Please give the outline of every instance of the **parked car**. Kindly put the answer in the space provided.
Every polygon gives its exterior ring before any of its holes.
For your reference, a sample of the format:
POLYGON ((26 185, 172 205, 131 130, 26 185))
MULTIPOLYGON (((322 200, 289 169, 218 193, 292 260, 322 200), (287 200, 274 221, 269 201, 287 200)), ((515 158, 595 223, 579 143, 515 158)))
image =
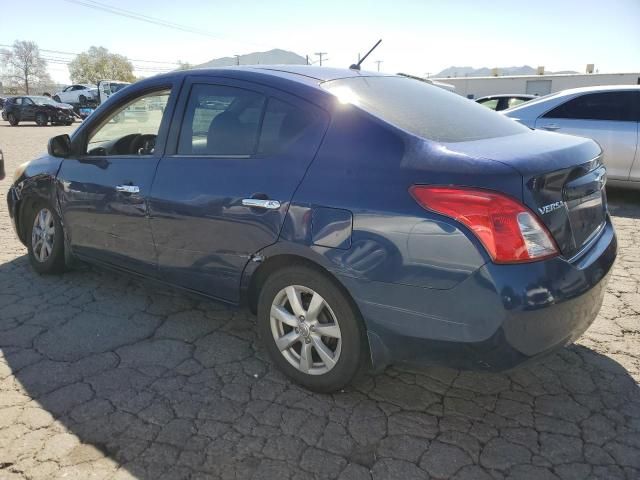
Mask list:
POLYGON ((590 139, 532 130, 460 96, 426 83, 393 75, 307 66, 185 70, 148 78, 126 88, 97 109, 71 136, 60 135, 50 139, 47 155, 21 166, 7 196, 10 215, 36 273, 59 273, 77 259, 114 267, 235 305, 246 305, 258 315, 256 328, 274 364, 295 381, 316 391, 332 391, 346 385, 362 366, 405 362, 489 370, 509 368, 573 342, 596 318, 616 254, 616 239, 603 191, 605 173, 599 146, 590 139), (112 121, 129 107, 164 98, 163 111, 152 111, 145 123, 112 121))
POLYGON ((90 102, 96 102, 99 100, 98 89, 94 86, 86 84, 75 84, 64 88, 62 91, 56 93, 53 97, 54 101, 72 104, 78 104, 83 105, 90 102))
POLYGON ((7 121, 13 126, 17 126, 20 122, 33 121, 40 126, 46 126, 50 122, 54 125, 71 125, 74 120, 73 106, 59 103, 47 97, 41 96, 18 96, 7 99, 5 106, 2 112, 2 118, 7 121))
POLYGON ((496 111, 500 111, 511 108, 536 98, 536 95, 520 94, 499 94, 497 95, 493 95, 481 97, 475 100, 478 103, 486 107, 496 111))
POLYGON ((604 152, 603 159, 608 171, 608 181, 613 185, 640 188, 640 148, 638 148, 640 117, 640 85, 616 85, 578 88, 566 90, 542 97, 504 112, 508 116, 531 128, 539 129, 581 136, 593 139, 599 143, 604 152))

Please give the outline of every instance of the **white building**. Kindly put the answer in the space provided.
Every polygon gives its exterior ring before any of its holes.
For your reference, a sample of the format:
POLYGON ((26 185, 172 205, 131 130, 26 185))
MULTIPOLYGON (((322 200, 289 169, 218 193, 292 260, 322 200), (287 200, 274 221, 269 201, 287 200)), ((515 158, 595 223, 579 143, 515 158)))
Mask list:
POLYGON ((570 88, 589 86, 628 84, 640 84, 640 73, 624 73, 610 74, 592 73, 590 74, 563 74, 508 76, 469 77, 458 77, 432 78, 431 80, 439 81, 454 85, 458 94, 471 98, 477 98, 488 95, 503 94, 532 94, 540 96, 570 88))

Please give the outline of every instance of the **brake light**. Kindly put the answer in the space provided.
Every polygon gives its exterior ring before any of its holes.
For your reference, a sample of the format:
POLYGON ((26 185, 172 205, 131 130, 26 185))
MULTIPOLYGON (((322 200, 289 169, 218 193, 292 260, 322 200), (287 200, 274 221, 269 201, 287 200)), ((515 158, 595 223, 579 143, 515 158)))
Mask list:
POLYGON ((484 246, 495 263, 514 263, 532 261, 550 257, 558 254, 558 250, 547 229, 528 208, 509 196, 488 190, 458 187, 423 186, 418 185, 411 187, 410 192, 416 201, 424 208, 457 220, 467 226, 476 236, 484 246))

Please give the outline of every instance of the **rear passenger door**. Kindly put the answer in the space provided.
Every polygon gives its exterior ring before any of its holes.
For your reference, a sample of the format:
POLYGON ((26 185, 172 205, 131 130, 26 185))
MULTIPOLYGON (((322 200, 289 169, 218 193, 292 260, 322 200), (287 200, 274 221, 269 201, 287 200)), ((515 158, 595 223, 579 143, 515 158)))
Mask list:
POLYGON ((157 250, 160 275, 173 283, 231 302, 238 302, 241 273, 252 255, 267 246, 276 242, 293 194, 302 179, 320 144, 328 123, 328 114, 308 102, 262 85, 227 79, 193 77, 185 82, 174 118, 168 150, 158 167, 149 202, 152 232, 157 250))
POLYGON ((638 122, 634 115, 634 106, 637 101, 637 91, 610 91, 602 92, 586 93, 571 99, 540 117, 536 120, 535 128, 582 136, 596 140, 602 147, 609 177, 621 180, 627 180, 635 157, 638 140, 638 122))

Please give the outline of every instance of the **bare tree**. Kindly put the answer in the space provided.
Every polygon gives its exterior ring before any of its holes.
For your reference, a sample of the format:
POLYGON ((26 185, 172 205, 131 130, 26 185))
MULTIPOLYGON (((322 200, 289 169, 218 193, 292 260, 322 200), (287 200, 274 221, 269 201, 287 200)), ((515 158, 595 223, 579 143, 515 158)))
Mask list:
POLYGON ((29 95, 33 85, 39 84, 50 83, 50 78, 47 72, 47 62, 41 57, 39 49, 35 42, 29 41, 16 40, 11 50, 3 50, 2 55, 5 59, 6 70, 5 77, 10 83, 22 90, 29 95))

